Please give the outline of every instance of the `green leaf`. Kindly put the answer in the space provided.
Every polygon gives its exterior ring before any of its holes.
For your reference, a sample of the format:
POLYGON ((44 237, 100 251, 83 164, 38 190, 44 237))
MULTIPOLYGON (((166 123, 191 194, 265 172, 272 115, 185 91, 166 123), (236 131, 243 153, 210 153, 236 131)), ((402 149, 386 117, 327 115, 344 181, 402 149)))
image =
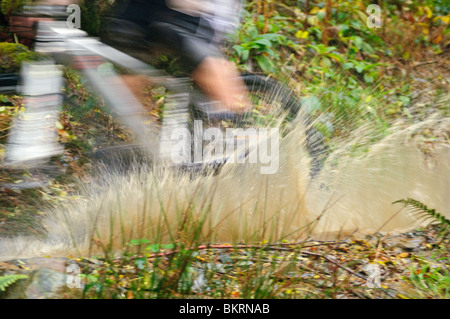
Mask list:
POLYGON ((374 79, 372 76, 365 74, 364 75, 364 81, 369 84, 372 83, 373 83, 374 79))
POLYGON ((253 42, 264 46, 271 47, 272 45, 271 41, 270 41, 267 39, 258 39, 253 42))
POLYGON ((364 69, 364 66, 360 64, 359 64, 355 66, 355 70, 359 73, 362 73, 364 69))
POLYGON ((361 37, 357 36, 355 36, 351 37, 351 38, 354 44, 358 49, 359 50, 363 49, 362 48, 363 40, 361 37))
POLYGON ((255 59, 256 60, 259 67, 266 73, 274 73, 275 69, 275 65, 273 63, 268 57, 263 55, 258 55, 260 56, 256 56, 255 59))
POLYGON ((340 54, 336 53, 332 53, 332 52, 328 54, 328 58, 329 57, 335 60, 336 61, 341 63, 345 61, 344 60, 343 58, 340 54))
POLYGON ((134 245, 138 245, 150 243, 150 241, 146 239, 131 239, 130 242, 130 244, 134 245))
POLYGON ((241 58, 243 62, 247 61, 249 57, 250 50, 245 50, 242 52, 242 56, 241 58))
POLYGON ((145 267, 147 263, 147 260, 144 258, 136 258, 135 261, 135 265, 136 265, 138 269, 143 270, 145 267))
POLYGON ((399 96, 399 100, 400 100, 403 106, 408 106, 410 103, 410 98, 406 96, 399 96))
POLYGON ((234 45, 232 48, 235 50, 239 57, 242 57, 242 53, 244 50, 244 48, 242 46, 238 45, 234 45))
POLYGON ((326 57, 324 57, 322 58, 320 63, 321 67, 325 68, 329 68, 332 64, 331 60, 326 57))
POLYGON ((334 46, 328 46, 330 47, 326 47, 325 52, 325 53, 329 53, 336 50, 337 48, 334 46))
POLYGON ((309 114, 313 113, 313 112, 321 109, 321 103, 319 99, 317 97, 313 96, 308 96, 310 97, 305 97, 301 99, 302 109, 304 110, 309 114))
POLYGON ((354 67, 354 64, 350 62, 348 62, 343 65, 344 70, 346 70, 350 69, 354 67))
POLYGON ((272 42, 279 42, 286 38, 285 37, 285 36, 279 34, 273 33, 265 33, 267 34, 262 34, 258 35, 257 39, 264 39, 268 40, 272 42))
POLYGON ((174 249, 175 247, 175 245, 173 244, 165 244, 160 246, 164 249, 174 249))
POLYGON ((0 291, 5 291, 7 287, 11 285, 17 281, 21 279, 25 279, 29 277, 27 275, 19 274, 8 274, 6 275, 0 276, 0 291))
POLYGON ((364 51, 370 54, 374 54, 374 50, 373 50, 372 46, 365 42, 363 42, 361 46, 364 51))
POLYGON ((151 244, 153 245, 148 245, 146 248, 146 249, 151 251, 151 252, 155 253, 159 252, 160 248, 160 245, 158 244, 151 244))

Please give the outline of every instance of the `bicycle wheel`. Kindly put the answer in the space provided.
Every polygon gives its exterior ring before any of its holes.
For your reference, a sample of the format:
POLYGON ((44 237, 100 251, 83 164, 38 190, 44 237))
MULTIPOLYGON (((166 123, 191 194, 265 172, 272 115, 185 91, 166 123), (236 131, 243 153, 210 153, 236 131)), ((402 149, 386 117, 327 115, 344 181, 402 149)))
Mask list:
MULTIPOLYGON (((244 131, 243 138, 251 138, 251 129, 259 130, 261 128, 269 129, 272 128, 277 128, 281 137, 289 133, 292 128, 298 125, 302 125, 305 129, 306 139, 306 149, 311 159, 311 169, 310 176, 313 177, 320 171, 322 164, 325 151, 322 135, 312 126, 312 120, 305 114, 299 114, 301 107, 300 101, 292 91, 286 86, 276 80, 270 78, 252 74, 243 74, 242 78, 248 90, 252 106, 251 111, 243 115, 228 119, 212 119, 207 116, 195 114, 194 118, 202 121, 202 128, 205 132, 208 128, 220 129, 225 137, 227 129, 240 129, 244 131)), ((203 162, 212 164, 215 169, 218 163, 228 160, 227 156, 221 154, 208 160, 203 157, 203 162)), ((249 150, 245 149, 240 157, 244 157, 249 154, 249 150)), ((203 143, 204 148, 208 146, 203 143)))

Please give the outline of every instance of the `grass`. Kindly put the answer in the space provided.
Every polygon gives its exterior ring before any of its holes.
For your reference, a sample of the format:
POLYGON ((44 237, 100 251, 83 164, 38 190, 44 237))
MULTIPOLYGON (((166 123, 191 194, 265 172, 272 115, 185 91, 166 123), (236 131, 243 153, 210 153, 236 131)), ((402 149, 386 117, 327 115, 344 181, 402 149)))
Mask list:
POLYGON ((235 245, 228 244, 218 245, 203 245, 189 249, 176 247, 157 251, 154 244, 141 247, 139 253, 131 252, 113 260, 98 259, 95 265, 83 260, 78 261, 85 266, 82 277, 85 284, 83 294, 84 298, 126 298, 130 299, 153 298, 176 298, 262 299, 309 299, 348 298, 352 299, 369 298, 448 298, 448 270, 445 266, 445 247, 435 250, 431 259, 422 258, 412 253, 393 254, 389 249, 384 249, 378 237, 378 242, 346 238, 340 241, 323 241, 281 242, 277 244, 235 245), (365 270, 370 263, 379 266, 382 279, 379 287, 369 286, 368 279, 370 274, 365 270))

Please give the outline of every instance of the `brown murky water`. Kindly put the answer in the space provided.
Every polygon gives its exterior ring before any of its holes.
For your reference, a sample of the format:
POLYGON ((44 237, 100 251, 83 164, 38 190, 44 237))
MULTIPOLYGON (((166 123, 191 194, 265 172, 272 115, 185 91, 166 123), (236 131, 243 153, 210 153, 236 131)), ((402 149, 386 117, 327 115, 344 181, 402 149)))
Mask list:
POLYGON ((362 234, 377 232, 400 232, 419 226, 418 219, 393 201, 409 197, 416 199, 450 218, 449 201, 449 154, 448 133, 450 129, 450 119, 426 121, 404 129, 398 129, 386 138, 371 146, 369 152, 363 157, 348 156, 348 147, 352 143, 343 143, 341 147, 330 155, 326 164, 319 175, 312 181, 309 176, 309 160, 304 150, 304 136, 301 128, 296 128, 280 142, 279 170, 276 174, 266 175, 260 174, 260 164, 226 164, 218 175, 192 179, 187 176, 176 176, 169 172, 141 171, 126 176, 108 175, 106 183, 99 185, 92 183, 86 186, 83 198, 69 201, 65 205, 50 212, 45 224, 50 234, 47 242, 38 242, 29 238, 17 238, 6 240, 0 246, 0 259, 6 260, 19 256, 23 257, 49 255, 82 255, 102 251, 99 243, 117 249, 124 248, 130 239, 147 238, 153 242, 171 242, 182 239, 188 243, 195 237, 199 237, 202 243, 275 241, 280 239, 325 238, 344 236, 354 232, 362 234), (427 139, 419 133, 430 127, 440 135, 434 139, 427 139))
POLYGON ((363 158, 345 158, 333 169, 329 168, 325 169, 308 194, 309 211, 319 211, 326 201, 333 201, 333 205, 328 209, 322 221, 315 230, 316 235, 327 232, 338 233, 347 233, 357 230, 361 233, 379 232, 401 232, 418 226, 417 215, 412 215, 399 204, 392 205, 395 200, 410 198, 418 200, 448 217, 450 213, 450 147, 448 143, 449 120, 430 120, 398 131, 371 147, 370 152, 363 158), (432 141, 417 132, 427 131, 430 127, 435 129, 439 136, 432 141))

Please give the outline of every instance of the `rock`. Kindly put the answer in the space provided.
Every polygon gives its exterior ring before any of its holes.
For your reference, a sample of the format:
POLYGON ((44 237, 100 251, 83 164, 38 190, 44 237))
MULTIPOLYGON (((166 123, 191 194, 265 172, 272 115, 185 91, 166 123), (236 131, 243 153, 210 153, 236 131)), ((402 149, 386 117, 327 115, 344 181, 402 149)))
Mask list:
POLYGON ((69 265, 75 262, 68 258, 31 258, 29 259, 14 260, 7 262, 3 262, 0 266, 0 275, 13 274, 25 274, 29 278, 19 280, 7 287, 5 291, 0 293, 0 298, 5 299, 61 299, 66 298, 70 295, 73 297, 81 294, 81 289, 73 288, 68 287, 68 276, 72 273, 67 270, 69 265))
POLYGON ((389 249, 393 249, 397 247, 407 250, 415 250, 420 249, 421 246, 424 242, 424 238, 422 237, 409 238, 399 237, 388 238, 384 243, 384 246, 389 249))
POLYGON ((418 237, 416 238, 406 239, 400 243, 400 247, 405 249, 410 250, 420 249, 420 248, 424 241, 424 238, 422 237, 418 237))

